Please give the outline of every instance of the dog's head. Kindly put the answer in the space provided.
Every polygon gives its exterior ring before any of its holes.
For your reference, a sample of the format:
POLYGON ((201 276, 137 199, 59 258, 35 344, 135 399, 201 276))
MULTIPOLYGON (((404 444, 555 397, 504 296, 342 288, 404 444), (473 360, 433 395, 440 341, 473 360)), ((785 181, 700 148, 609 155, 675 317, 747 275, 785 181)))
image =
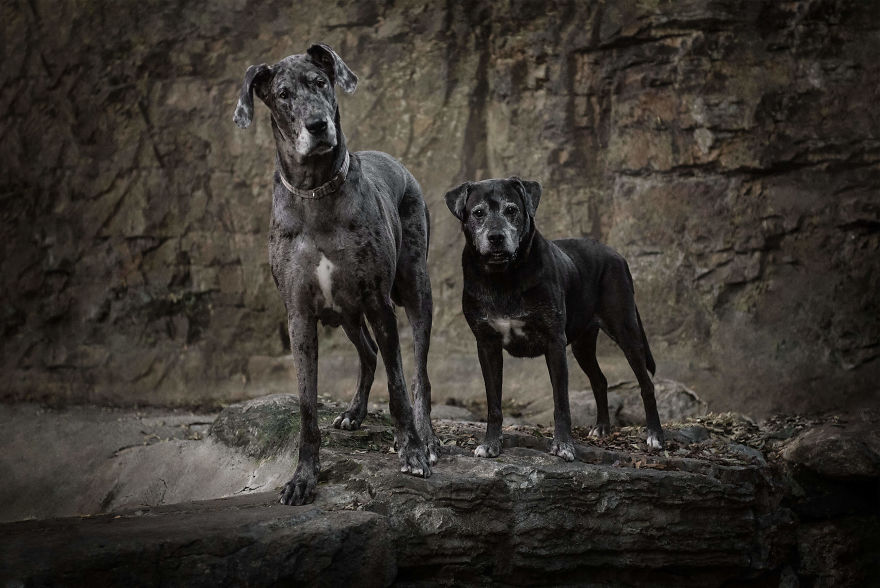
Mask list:
POLYGON ((524 245, 534 230, 534 217, 542 192, 540 183, 512 177, 505 179, 494 179, 477 182, 467 182, 449 191, 444 198, 452 214, 461 221, 468 245, 477 254, 484 269, 491 272, 503 271, 518 259, 524 245))
POLYGON ((334 85, 338 84, 347 93, 352 93, 357 85, 357 77, 331 48, 322 44, 311 45, 305 54, 292 55, 271 66, 264 64, 250 66, 246 72, 233 119, 239 127, 246 128, 252 121, 254 109, 253 97, 254 93, 264 102, 271 112, 273 124, 277 131, 276 138, 289 144, 294 155, 299 160, 329 152, 336 146, 338 138, 338 112, 334 85))

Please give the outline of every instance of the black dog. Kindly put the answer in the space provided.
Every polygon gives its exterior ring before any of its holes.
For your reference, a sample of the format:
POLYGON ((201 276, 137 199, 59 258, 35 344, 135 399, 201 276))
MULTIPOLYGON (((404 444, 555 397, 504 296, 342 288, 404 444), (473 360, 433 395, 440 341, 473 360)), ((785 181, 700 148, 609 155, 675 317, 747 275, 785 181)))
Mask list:
POLYGON ((292 352, 298 376, 301 417, 299 460, 295 474, 282 490, 282 503, 301 504, 313 500, 318 473, 320 437, 317 414, 317 323, 341 326, 360 354, 360 373, 357 390, 349 408, 334 421, 336 428, 357 429, 366 415, 368 394, 374 377, 377 347, 366 326, 365 318, 373 328, 388 376, 390 408, 395 424, 401 471, 428 477, 431 463, 435 462, 438 444, 430 423, 430 387, 426 366, 432 319, 432 299, 427 267, 429 216, 419 185, 405 167, 385 153, 372 151, 351 153, 346 149, 334 88, 338 83, 348 94, 354 91, 358 78, 327 45, 312 45, 305 54, 289 56, 272 66, 264 64, 248 67, 233 120, 242 128, 249 126, 253 116, 253 93, 269 107, 276 146, 276 167, 269 242, 271 272, 286 307, 292 352), (413 390, 416 404, 415 418, 405 386, 393 302, 403 306, 413 327, 416 366, 413 390))
POLYGON ((656 369, 634 300, 633 282, 626 261, 616 251, 591 239, 546 240, 535 227, 534 217, 541 195, 540 183, 513 178, 464 183, 444 196, 451 212, 461 221, 466 242, 462 257, 464 283, 462 304, 464 315, 477 340, 479 359, 486 387, 488 414, 487 436, 474 453, 478 457, 496 457, 501 451, 502 348, 518 358, 545 355, 554 394, 554 438, 549 452, 571 462, 576 454, 571 440, 566 347, 570 342, 575 358, 589 378, 597 403, 597 422, 590 435, 602 436, 610 431, 607 401, 607 382, 598 365, 595 354, 598 331, 603 330, 621 347, 639 382, 648 426, 647 446, 660 449, 664 442, 650 375, 656 369))

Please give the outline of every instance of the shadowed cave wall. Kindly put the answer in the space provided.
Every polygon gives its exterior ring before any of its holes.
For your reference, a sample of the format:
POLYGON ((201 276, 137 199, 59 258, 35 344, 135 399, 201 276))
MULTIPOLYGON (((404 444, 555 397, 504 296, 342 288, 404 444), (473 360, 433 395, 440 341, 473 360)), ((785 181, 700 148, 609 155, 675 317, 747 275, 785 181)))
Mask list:
MULTIPOLYGON (((878 402, 880 315, 877 293, 880 239, 880 7, 855 0, 680 2, 259 2, 247 0, 52 3, 34 0, 2 3, 3 54, 0 75, 0 288, 2 292, 2 398, 126 404, 216 404, 294 386, 284 348, 284 311, 268 271, 266 244, 274 150, 267 110, 258 103, 253 126, 242 132, 230 121, 242 76, 249 64, 275 61, 319 41, 331 44, 361 79, 355 95, 340 97, 343 129, 352 149, 382 149, 402 160, 421 183, 432 214, 431 273, 436 307, 430 364, 436 397, 449 385, 483 394, 472 337, 460 313, 460 230, 443 203, 444 191, 466 179, 519 175, 544 183, 537 223, 546 237, 594 236, 626 255, 659 374, 680 380, 697 390, 715 411, 733 409, 759 416, 778 410, 817 411, 853 408, 878 402)), ((322 331, 322 387, 334 387, 333 373, 355 374, 354 355, 342 333, 322 331)), ((584 376, 572 368, 573 386, 586 386, 584 376)), ((546 379, 542 361, 528 368, 546 379)), ((606 339, 602 356, 617 353, 606 339)))

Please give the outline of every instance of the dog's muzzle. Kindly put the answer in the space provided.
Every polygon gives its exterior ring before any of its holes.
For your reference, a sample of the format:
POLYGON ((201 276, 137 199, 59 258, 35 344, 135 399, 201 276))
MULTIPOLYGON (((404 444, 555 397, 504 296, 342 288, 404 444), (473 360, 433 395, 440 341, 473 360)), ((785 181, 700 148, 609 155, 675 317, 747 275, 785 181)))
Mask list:
POLYGON ((300 129, 296 137, 295 144, 296 151, 302 156, 320 155, 328 152, 335 148, 337 141, 335 125, 332 124, 324 118, 317 118, 305 123, 300 129))

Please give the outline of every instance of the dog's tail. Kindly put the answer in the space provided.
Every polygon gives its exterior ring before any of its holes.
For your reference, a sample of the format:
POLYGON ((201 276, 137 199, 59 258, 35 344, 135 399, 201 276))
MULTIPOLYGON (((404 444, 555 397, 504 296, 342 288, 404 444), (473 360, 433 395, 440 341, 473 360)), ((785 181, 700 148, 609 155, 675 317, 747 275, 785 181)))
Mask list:
POLYGON ((651 374, 654 375, 656 370, 656 363, 650 350, 644 328, 637 308, 636 309, 636 315, 642 339, 642 342, 645 352, 647 367, 651 374))
POLYGON ((425 205, 424 210, 425 210, 426 230, 426 247, 425 251, 426 259, 427 261, 430 242, 430 235, 431 229, 430 214, 427 205, 425 205))
MULTIPOLYGON (((650 349, 642 322, 640 315, 636 306, 635 311, 645 353, 647 368, 653 377, 655 373, 656 369, 656 364, 650 349)), ((625 264, 627 276, 634 295, 634 282, 628 264, 625 264)))

